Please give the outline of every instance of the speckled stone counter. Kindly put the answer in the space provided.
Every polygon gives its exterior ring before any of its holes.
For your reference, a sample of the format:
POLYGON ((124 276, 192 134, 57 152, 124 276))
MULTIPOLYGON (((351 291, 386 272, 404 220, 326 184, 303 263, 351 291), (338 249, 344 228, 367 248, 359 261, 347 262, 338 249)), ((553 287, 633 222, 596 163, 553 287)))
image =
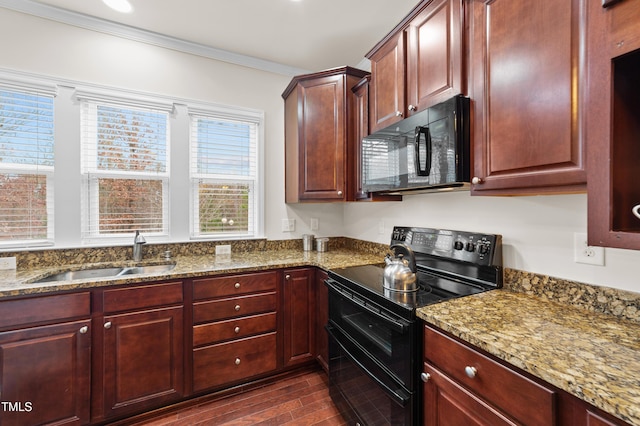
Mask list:
MULTIPOLYGON (((440 328, 501 359, 532 374, 633 425, 640 425, 640 323, 626 318, 630 315, 612 315, 610 306, 621 305, 613 296, 608 301, 596 293, 618 294, 616 290, 594 288, 573 283, 570 291, 556 294, 551 289, 532 290, 532 285, 544 286, 545 277, 535 277, 536 283, 520 275, 514 282, 506 280, 505 288, 449 301, 423 308, 418 311, 418 316, 426 322, 440 328), (593 299, 605 307, 587 306, 584 297, 593 299)), ((638 304, 640 296, 633 293, 619 292, 629 305, 638 304)), ((636 317, 633 305, 628 311, 636 317)))
POLYGON ((170 262, 159 259, 150 259, 134 265, 150 265, 168 263, 175 263, 175 268, 166 273, 150 275, 129 275, 117 278, 111 278, 35 283, 36 280, 65 270, 97 267, 126 266, 134 266, 133 262, 124 260, 108 262, 61 264, 39 267, 32 265, 18 269, 17 274, 15 271, 0 273, 0 298, 116 285, 129 284, 151 281, 188 278, 231 273, 240 273, 270 269, 288 268, 303 266, 315 266, 326 270, 341 267, 381 263, 383 259, 381 253, 357 252, 339 247, 326 252, 306 251, 294 248, 284 248, 276 250, 263 250, 234 253, 230 256, 200 255, 182 255, 174 257, 170 262))

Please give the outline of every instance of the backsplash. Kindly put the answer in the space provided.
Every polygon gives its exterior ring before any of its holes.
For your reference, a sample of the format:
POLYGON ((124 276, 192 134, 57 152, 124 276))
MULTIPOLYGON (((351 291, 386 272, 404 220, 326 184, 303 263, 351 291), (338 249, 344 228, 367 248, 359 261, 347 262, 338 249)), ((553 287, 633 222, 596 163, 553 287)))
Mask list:
MULTIPOLYGON (((128 261, 132 259, 132 246, 117 246, 111 247, 63 249, 6 252, 0 253, 0 257, 16 257, 17 270, 52 267, 64 265, 93 264, 107 262, 115 262, 128 261)), ((257 239, 255 240, 237 240, 179 243, 169 244, 145 244, 143 248, 143 259, 148 260, 160 260, 164 259, 166 251, 171 251, 171 258, 185 256, 204 256, 215 255, 215 248, 219 245, 231 245, 231 253, 246 253, 260 251, 302 250, 302 239, 276 240, 257 239)), ((387 245, 341 237, 333 237, 329 239, 328 250, 348 249, 360 252, 373 254, 380 253, 381 260, 388 249, 387 245)))
POLYGON ((505 268, 504 273, 504 288, 511 291, 529 294, 551 301, 569 305, 583 309, 590 312, 596 312, 608 314, 623 319, 640 323, 640 294, 623 290, 586 284, 513 269, 505 268))

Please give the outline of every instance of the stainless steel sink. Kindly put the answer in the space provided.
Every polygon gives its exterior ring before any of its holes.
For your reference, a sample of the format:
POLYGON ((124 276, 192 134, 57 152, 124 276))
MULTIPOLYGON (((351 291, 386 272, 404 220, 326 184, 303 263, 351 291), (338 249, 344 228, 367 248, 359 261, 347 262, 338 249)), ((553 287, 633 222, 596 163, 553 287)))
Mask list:
POLYGON ((97 268, 73 271, 68 271, 51 275, 35 281, 36 283, 45 282, 54 282, 61 281, 82 280, 113 277, 114 278, 127 275, 150 274, 161 274, 170 271, 175 268, 175 264, 163 264, 156 265, 129 267, 125 267, 97 268))
POLYGON ((123 269, 117 276, 129 275, 140 274, 161 274, 170 271, 175 268, 175 264, 164 264, 160 265, 152 265, 146 266, 128 267, 123 269))
POLYGON ((111 277, 116 276, 124 270, 124 268, 98 268, 64 272, 55 274, 35 281, 36 282, 44 282, 67 281, 85 279, 111 277))

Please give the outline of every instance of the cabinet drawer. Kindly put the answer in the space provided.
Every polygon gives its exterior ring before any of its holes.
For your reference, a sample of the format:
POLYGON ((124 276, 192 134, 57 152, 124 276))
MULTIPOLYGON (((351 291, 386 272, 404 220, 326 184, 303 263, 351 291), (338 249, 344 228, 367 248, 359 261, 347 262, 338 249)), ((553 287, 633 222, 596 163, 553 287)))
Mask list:
POLYGON ((425 328, 424 354, 427 359, 446 374, 500 409, 513 418, 526 425, 548 425, 555 424, 555 396, 556 392, 537 383, 445 335, 426 326, 425 328), (469 377, 464 370, 468 367, 475 369, 475 377, 469 377))
POLYGON ((85 317, 89 317, 90 313, 90 292, 78 293, 48 296, 4 301, 0 302, 0 329, 8 329, 13 327, 36 323, 57 322, 69 319, 85 317))
POLYGON ((276 366, 276 332, 264 335, 195 349, 193 355, 193 383, 195 392, 209 388, 244 379, 274 370, 276 366))
POLYGON ((230 296, 250 293, 254 292, 275 291, 277 280, 277 271, 270 272, 238 275, 203 279, 193 280, 193 286, 194 300, 199 300, 226 296, 230 296))
POLYGON ((103 304, 104 312, 108 313, 160 306, 164 306, 182 303, 183 299, 182 282, 173 282, 175 283, 153 284, 134 287, 105 290, 103 294, 103 304))
POLYGON ((194 347, 221 342, 227 340, 235 339, 268 332, 276 330, 276 312, 270 313, 238 318, 199 325, 193 327, 193 343, 194 347))
POLYGON ((194 303, 193 318, 194 323, 200 323, 217 320, 261 313, 275 311, 276 307, 276 292, 221 299, 210 301, 194 303))

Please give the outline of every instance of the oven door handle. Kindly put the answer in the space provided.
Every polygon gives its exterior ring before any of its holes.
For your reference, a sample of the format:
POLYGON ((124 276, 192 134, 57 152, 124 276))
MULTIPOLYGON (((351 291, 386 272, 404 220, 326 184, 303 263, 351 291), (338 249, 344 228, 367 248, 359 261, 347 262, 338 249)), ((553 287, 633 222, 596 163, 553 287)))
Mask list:
POLYGON ((410 396, 403 392, 399 392, 390 388, 389 386, 373 374, 357 359, 352 354, 343 344, 333 331, 333 327, 328 324, 325 328, 331 337, 340 347, 343 353, 347 355, 351 361, 357 365, 367 376, 375 382, 394 400, 400 405, 404 407, 410 400, 410 396))
POLYGON ((395 320, 385 315, 358 301, 353 299, 350 295, 342 291, 331 282, 331 280, 325 280, 325 284, 328 286, 329 290, 336 292, 341 295, 347 300, 354 304, 357 304, 359 308, 367 311, 367 312, 385 323, 385 325, 402 335, 406 333, 409 327, 408 324, 395 320))

